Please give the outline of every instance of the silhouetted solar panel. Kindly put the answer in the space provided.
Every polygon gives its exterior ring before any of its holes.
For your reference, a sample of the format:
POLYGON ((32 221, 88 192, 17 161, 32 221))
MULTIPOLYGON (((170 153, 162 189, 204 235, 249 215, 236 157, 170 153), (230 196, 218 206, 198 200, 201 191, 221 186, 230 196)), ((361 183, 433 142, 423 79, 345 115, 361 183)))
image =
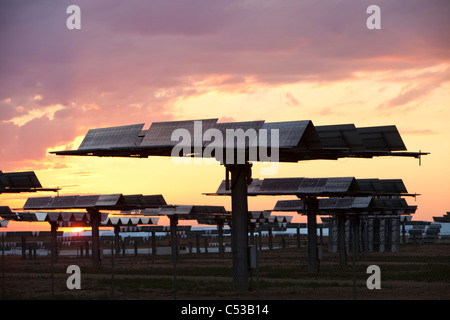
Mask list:
POLYGON ((335 125, 315 126, 316 129, 320 137, 325 148, 347 148, 353 151, 361 151, 366 149, 364 143, 356 129, 355 124, 344 124, 342 125, 335 125))
POLYGON ((96 206, 101 207, 115 206, 118 203, 122 196, 121 194, 103 194, 105 195, 100 195, 96 203, 96 206))
POLYGON ((407 193, 407 190, 402 180, 400 179, 380 179, 380 182, 384 191, 392 193, 392 194, 407 193))
POLYGON ((24 206, 24 209, 31 209, 35 210, 42 209, 54 209, 91 208, 118 210, 125 208, 142 208, 159 206, 166 204, 162 195, 158 195, 144 196, 140 195, 122 196, 122 194, 107 194, 105 195, 92 195, 80 196, 76 195, 72 196, 42 197, 28 198, 24 206))
POLYGON ((303 192, 308 193, 318 193, 322 191, 326 184, 327 180, 326 178, 304 178, 300 187, 303 192))
POLYGON ((304 208, 304 205, 302 200, 279 200, 278 202, 277 200, 275 207, 274 206, 274 211, 296 211, 304 208))
POLYGON ((113 147, 131 147, 136 146, 138 141, 138 137, 142 130, 144 124, 137 124, 133 125, 129 125, 96 129, 90 129, 83 140, 78 150, 101 149, 105 149, 113 147))
POLYGON ((42 187, 37 177, 34 172, 14 172, 4 173, 0 171, 0 188, 28 188, 32 189, 37 188, 42 188, 42 187))
MULTIPOLYGON (((384 195, 411 196, 407 191, 401 179, 389 179, 385 180, 373 179, 356 179, 353 177, 339 177, 335 178, 277 178, 253 179, 248 188, 248 196, 265 195, 295 195, 300 196, 304 195, 329 196, 335 196, 339 195, 346 196, 355 196, 384 195)), ((225 190, 226 183, 223 180, 215 194, 205 193, 208 195, 231 195, 231 190, 225 190)))
POLYGON ((76 208, 76 201, 78 200, 79 196, 56 196, 58 197, 53 197, 50 204, 50 208, 62 208, 66 209, 71 208, 76 208))
POLYGON ((365 208, 369 207, 371 202, 373 198, 371 197, 355 197, 357 198, 353 198, 353 200, 352 207, 357 208, 365 208))
POLYGON ((183 146, 185 145, 189 147, 194 146, 203 146, 203 142, 202 140, 204 131, 215 126, 218 119, 204 119, 200 120, 178 121, 153 122, 142 141, 141 146, 164 147, 171 147, 176 145, 183 146), (172 142, 172 133, 178 129, 183 129, 189 132, 191 139, 188 141, 180 141, 175 139, 172 142), (194 121, 201 121, 202 132, 194 133, 194 128, 195 126, 194 121), (194 137, 198 137, 200 140, 194 140, 194 137))
POLYGON ((157 206, 166 205, 166 202, 163 196, 161 195, 149 195, 145 196, 141 196, 141 199, 140 199, 143 208, 148 208, 153 206, 157 206))
POLYGON ((284 192, 289 191, 293 193, 294 193, 298 191, 303 181, 303 178, 268 178, 263 180, 260 188, 259 189, 260 192, 284 192))
MULTIPOLYGON (((409 206, 404 198, 383 198, 361 197, 355 197, 353 198, 335 198, 319 199, 319 211, 328 214, 335 212, 343 211, 349 213, 354 212, 359 213, 382 212, 395 210, 397 214, 412 213, 416 210, 416 206, 409 206)), ((302 200, 279 200, 276 204, 273 210, 276 211, 291 211, 306 212, 306 209, 302 200)))
POLYGON ((397 126, 391 125, 393 126, 384 126, 372 127, 356 128, 361 137, 365 145, 367 150, 382 150, 397 151, 406 150, 406 148, 396 127, 397 126))
MULTIPOLYGON (((141 130, 143 125, 137 125, 90 130, 90 131, 78 150, 71 150, 50 152, 61 155, 128 157, 173 156, 172 150, 174 146, 187 147, 179 150, 181 156, 199 154, 200 150, 194 147, 208 147, 212 148, 223 147, 224 141, 214 136, 212 143, 202 135, 210 128, 218 129, 227 143, 231 142, 226 137, 226 129, 240 129, 250 135, 251 128, 259 133, 259 129, 279 129, 279 159, 269 159, 273 161, 284 162, 296 162, 305 160, 324 159, 329 159, 333 160, 344 157, 356 157, 369 158, 379 156, 395 156, 418 157, 429 153, 415 152, 391 152, 406 149, 395 126, 356 128, 356 134, 353 125, 320 126, 315 127, 310 120, 302 121, 267 123, 260 121, 224 123, 217 123, 217 119, 162 122, 152 123, 149 129, 145 131, 141 130), (183 139, 183 143, 171 139, 172 135, 176 129, 186 129, 192 139, 183 139), (195 133, 195 121, 202 121, 201 132, 195 133), (123 140, 116 140, 116 136, 123 136, 123 140), (317 129, 321 130, 322 140, 317 129), (188 151, 193 146, 195 150, 188 151)), ((260 140, 252 133, 250 141, 245 143, 246 147, 259 145, 260 140)), ((259 158, 250 161, 268 161, 259 154, 259 158)), ((223 163, 234 161, 231 156, 226 158, 223 163)), ((210 157, 211 153, 201 153, 205 157, 210 157)), ((235 143, 232 148, 242 150, 235 143)), ((272 139, 268 139, 269 146, 269 147, 272 139)))
POLYGON ((316 146, 320 146, 321 142, 319 137, 313 128, 312 122, 307 120, 305 121, 275 122, 267 123, 267 122, 263 124, 262 129, 267 130, 268 134, 267 138, 268 146, 271 147, 271 130, 276 129, 279 131, 279 148, 291 148, 301 146, 301 140, 304 145, 316 146))
POLYGON ((77 196, 77 197, 74 204, 73 203, 73 207, 78 207, 82 208, 89 207, 94 207, 99 199, 100 195, 88 195, 84 196, 77 196))
POLYGON ((0 217, 1 217, 6 220, 8 220, 12 218, 13 214, 11 210, 8 206, 0 206, 0 217))
POLYGON ((264 121, 252 121, 248 122, 237 122, 221 123, 217 123, 214 128, 218 130, 222 133, 223 141, 215 141, 207 145, 212 147, 216 146, 235 149, 237 148, 242 149, 247 148, 250 146, 258 146, 258 134, 264 123, 264 121))
POLYGON ((355 178, 351 177, 339 177, 335 178, 327 178, 327 180, 325 186, 323 186, 323 192, 337 192, 337 193, 341 192, 343 193, 351 191, 356 191, 352 186, 355 180, 355 178))
POLYGON ((25 204, 24 205, 24 209, 40 209, 49 208, 52 198, 50 197, 32 197, 27 199, 25 204))

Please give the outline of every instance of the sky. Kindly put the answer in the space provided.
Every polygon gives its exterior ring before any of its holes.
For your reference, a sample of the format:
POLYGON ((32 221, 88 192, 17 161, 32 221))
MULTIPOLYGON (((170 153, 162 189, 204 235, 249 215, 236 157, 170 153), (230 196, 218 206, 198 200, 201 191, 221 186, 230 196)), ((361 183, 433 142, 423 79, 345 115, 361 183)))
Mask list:
MULTIPOLYGON (((429 220, 450 210, 450 146, 450 2, 446 0, 371 1, 357 0, 300 1, 296 0, 153 0, 149 1, 73 0, 69 1, 31 0, 0 0, 0 171, 35 171, 44 187, 61 187, 60 195, 112 193, 133 194, 163 194, 169 204, 216 204, 231 209, 231 198, 206 196, 201 193, 216 191, 224 176, 224 168, 217 163, 176 165, 168 158, 133 159, 117 158, 66 157, 49 154, 53 150, 76 149, 89 128, 145 123, 145 130, 152 122, 217 118, 221 121, 277 121, 310 120, 316 125, 353 123, 358 126, 396 125, 408 150, 431 152, 421 160, 409 158, 342 159, 280 164, 278 173, 269 177, 341 177, 403 179, 409 192, 422 195, 407 202, 418 207, 414 220, 429 220), (366 8, 374 4, 380 8, 380 29, 369 29, 366 22, 372 15, 366 8), (80 29, 69 29, 66 23, 74 17, 69 5, 78 5, 80 29)), ((0 204, 20 209, 27 198, 36 194, 0 195, 0 204)), ((249 198, 249 210, 272 209, 278 197, 249 198)), ((255 164, 253 177, 264 178, 258 171, 260 164, 255 164)), ((12 223, 8 229, 25 227, 12 223)))

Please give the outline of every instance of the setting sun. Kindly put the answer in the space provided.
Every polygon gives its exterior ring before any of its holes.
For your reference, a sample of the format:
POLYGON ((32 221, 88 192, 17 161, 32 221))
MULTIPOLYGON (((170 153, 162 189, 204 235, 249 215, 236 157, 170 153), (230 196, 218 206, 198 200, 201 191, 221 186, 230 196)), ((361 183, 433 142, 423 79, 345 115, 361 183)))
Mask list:
POLYGON ((84 229, 80 227, 76 227, 71 230, 72 233, 83 232, 84 230, 84 229))

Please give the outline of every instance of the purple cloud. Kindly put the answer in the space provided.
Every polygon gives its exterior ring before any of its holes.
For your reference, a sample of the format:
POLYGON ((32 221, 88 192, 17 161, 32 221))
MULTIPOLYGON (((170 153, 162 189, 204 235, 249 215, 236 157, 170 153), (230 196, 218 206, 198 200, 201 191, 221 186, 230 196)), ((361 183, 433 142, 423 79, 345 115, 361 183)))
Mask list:
MULTIPOLYGON (((178 98, 201 94, 207 89, 196 87, 193 83, 215 78, 223 79, 214 83, 215 90, 244 87, 250 78, 253 85, 274 85, 308 81, 330 82, 352 78, 357 71, 403 70, 426 67, 449 62, 450 46, 448 39, 450 2, 443 0, 397 2, 382 0, 377 2, 382 11, 382 29, 374 31, 366 29, 367 9, 371 1, 323 1, 207 0, 165 1, 161 0, 120 2, 78 0, 76 4, 81 8, 81 30, 67 30, 66 25, 68 2, 44 0, 5 0, 0 3, 0 39, 2 46, 0 53, 0 137, 2 157, 39 159, 48 147, 70 142, 76 135, 85 133, 86 128, 137 122, 150 122, 177 117, 173 105, 178 98), (53 105, 64 106, 52 118, 41 116, 19 127, 9 121, 53 105)), ((437 78, 429 80, 430 87, 414 87, 386 104, 390 106, 402 104, 430 91, 437 78)), ((295 104, 292 96, 286 96, 288 103, 295 104)))

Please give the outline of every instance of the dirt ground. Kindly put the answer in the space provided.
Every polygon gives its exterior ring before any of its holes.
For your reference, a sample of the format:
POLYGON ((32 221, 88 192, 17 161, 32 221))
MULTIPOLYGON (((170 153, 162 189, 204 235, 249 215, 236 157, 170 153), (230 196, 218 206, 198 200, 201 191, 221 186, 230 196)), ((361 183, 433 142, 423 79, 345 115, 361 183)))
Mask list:
POLYGON ((37 257, 33 260, 24 260, 19 256, 7 255, 2 262, 1 299, 27 299, 138 300, 257 300, 351 300, 355 298, 359 300, 423 300, 450 299, 450 245, 429 244, 401 245, 398 253, 378 253, 362 254, 355 264, 355 274, 353 272, 351 256, 347 257, 347 265, 339 266, 337 255, 324 251, 318 272, 310 272, 307 262, 306 247, 259 251, 258 270, 250 270, 249 291, 237 292, 233 289, 232 260, 231 254, 227 253, 223 258, 214 253, 200 254, 179 254, 175 270, 171 256, 133 255, 114 257, 104 255, 101 270, 93 270, 90 258, 65 257, 60 256, 53 266, 48 256, 37 257), (80 267, 81 275, 81 289, 68 289, 66 283, 71 274, 66 272, 69 265, 76 265, 80 267), (381 289, 368 289, 366 282, 369 276, 366 268, 371 265, 377 265, 380 269, 381 289))

